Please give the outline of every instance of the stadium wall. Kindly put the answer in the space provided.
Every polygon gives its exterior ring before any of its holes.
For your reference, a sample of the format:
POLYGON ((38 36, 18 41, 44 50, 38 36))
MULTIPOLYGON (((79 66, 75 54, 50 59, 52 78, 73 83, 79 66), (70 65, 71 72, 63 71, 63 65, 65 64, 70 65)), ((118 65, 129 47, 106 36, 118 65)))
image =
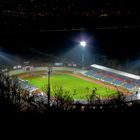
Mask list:
MULTIPOLYGON (((47 72, 48 68, 49 67, 34 67, 31 71, 27 71, 23 69, 13 70, 9 72, 9 74, 10 76, 19 74, 23 73, 27 73, 33 71, 33 72, 38 71, 46 70, 47 72)), ((61 70, 66 71, 71 71, 77 73, 77 72, 85 74, 84 73, 88 71, 76 68, 62 67, 52 67, 53 70, 59 70, 57 71, 61 70)))

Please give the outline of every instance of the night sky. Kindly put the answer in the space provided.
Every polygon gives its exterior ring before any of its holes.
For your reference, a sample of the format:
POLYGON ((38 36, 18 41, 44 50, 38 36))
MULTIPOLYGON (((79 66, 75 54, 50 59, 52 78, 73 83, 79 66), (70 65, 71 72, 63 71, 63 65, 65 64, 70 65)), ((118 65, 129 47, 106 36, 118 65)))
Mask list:
MULTIPOLYGON (((74 61, 79 63, 81 60, 81 54, 82 52, 80 46, 79 48, 79 43, 82 39, 87 41, 87 46, 85 51, 86 63, 89 62, 89 64, 93 63, 92 59, 98 55, 103 56, 107 56, 108 59, 112 59, 117 60, 120 62, 124 63, 127 61, 136 61, 136 64, 138 64, 140 55, 140 41, 139 37, 140 29, 98 29, 94 30, 74 31, 58 31, 36 32, 16 32, 0 33, 0 50, 6 54, 15 57, 24 58, 28 59, 29 58, 37 59, 37 55, 39 55, 39 58, 44 58, 48 56, 41 55, 38 53, 51 54, 52 56, 59 57, 63 57, 68 59, 66 60, 69 60, 74 61)), ((13 58, 8 57, 11 59, 13 58)))
POLYGON ((98 0, 94 1, 88 0, 88 2, 81 2, 80 0, 68 1, 71 3, 66 3, 62 0, 60 4, 58 0, 54 2, 50 1, 50 3, 43 1, 41 3, 36 1, 29 1, 31 2, 24 1, 25 3, 17 1, 14 6, 14 1, 12 0, 11 5, 7 5, 8 1, 1 7, 0 36, 0 54, 3 52, 8 55, 19 57, 33 58, 37 58, 37 54, 39 55, 38 57, 47 57, 42 54, 46 54, 58 57, 65 57, 74 61, 80 61, 81 57, 81 49, 79 46, 79 42, 83 40, 87 41, 87 46, 85 50, 85 53, 87 61, 91 60, 97 56, 105 56, 110 59, 118 60, 124 62, 134 60, 134 61, 139 60, 140 54, 140 43, 139 39, 140 29, 140 24, 139 20, 140 14, 139 8, 137 2, 129 2, 121 0, 115 2, 111 0, 102 2, 98 0), (75 16, 75 12, 77 13, 78 10, 78 16, 75 16), (23 15, 21 15, 22 11, 25 11, 23 15), (44 6, 45 11, 41 7, 44 6), (52 16, 49 16, 49 11, 52 16), (73 31, 72 29, 79 29, 73 31), (69 8, 69 4, 71 5, 69 8), (13 6, 12 8, 9 6, 13 6))
POLYGON ((68 51, 70 49, 78 45, 79 41, 83 39, 87 40, 91 50, 89 51, 96 51, 101 54, 106 55, 110 57, 122 58, 129 57, 134 57, 138 55, 140 55, 140 44, 139 37, 140 29, 115 29, 113 30, 109 29, 111 30, 106 30, 76 31, 60 31, 54 32, 56 31, 48 32, 39 32, 13 33, 15 32, 9 33, 1 33, 0 36, 0 46, 6 51, 10 53, 16 53, 21 55, 28 51, 29 48, 32 47, 43 52, 46 51, 49 53, 54 54, 64 53, 68 51))

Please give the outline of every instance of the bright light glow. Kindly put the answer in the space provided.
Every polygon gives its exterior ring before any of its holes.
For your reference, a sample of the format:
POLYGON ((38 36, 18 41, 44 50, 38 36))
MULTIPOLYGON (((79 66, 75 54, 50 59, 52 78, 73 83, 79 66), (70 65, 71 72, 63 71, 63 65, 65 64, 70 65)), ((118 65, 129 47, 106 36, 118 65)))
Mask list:
POLYGON ((83 48, 84 47, 86 46, 86 42, 85 41, 81 41, 80 44, 83 48))

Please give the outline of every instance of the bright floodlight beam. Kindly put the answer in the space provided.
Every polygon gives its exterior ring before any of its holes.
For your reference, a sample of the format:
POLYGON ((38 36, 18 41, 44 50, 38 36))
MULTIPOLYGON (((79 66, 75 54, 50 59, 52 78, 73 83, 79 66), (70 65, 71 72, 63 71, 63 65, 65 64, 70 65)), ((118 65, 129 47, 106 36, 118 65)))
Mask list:
POLYGON ((81 41, 80 44, 83 48, 84 47, 86 46, 86 42, 85 41, 81 41))
POLYGON ((84 61, 85 58, 84 53, 84 49, 86 46, 86 42, 85 41, 81 41, 80 44, 81 45, 83 49, 81 50, 83 50, 82 55, 82 67, 84 67, 84 63, 85 59, 84 61))

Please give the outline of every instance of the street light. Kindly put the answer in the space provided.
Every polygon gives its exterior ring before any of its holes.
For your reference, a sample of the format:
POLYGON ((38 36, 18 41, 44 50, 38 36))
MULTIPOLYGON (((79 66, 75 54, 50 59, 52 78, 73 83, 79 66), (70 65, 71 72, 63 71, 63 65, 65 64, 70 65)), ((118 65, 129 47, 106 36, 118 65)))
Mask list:
POLYGON ((87 41, 81 41, 80 44, 83 49, 82 56, 82 67, 84 67, 84 58, 85 60, 84 52, 84 48, 85 48, 87 43, 85 42, 87 41))

